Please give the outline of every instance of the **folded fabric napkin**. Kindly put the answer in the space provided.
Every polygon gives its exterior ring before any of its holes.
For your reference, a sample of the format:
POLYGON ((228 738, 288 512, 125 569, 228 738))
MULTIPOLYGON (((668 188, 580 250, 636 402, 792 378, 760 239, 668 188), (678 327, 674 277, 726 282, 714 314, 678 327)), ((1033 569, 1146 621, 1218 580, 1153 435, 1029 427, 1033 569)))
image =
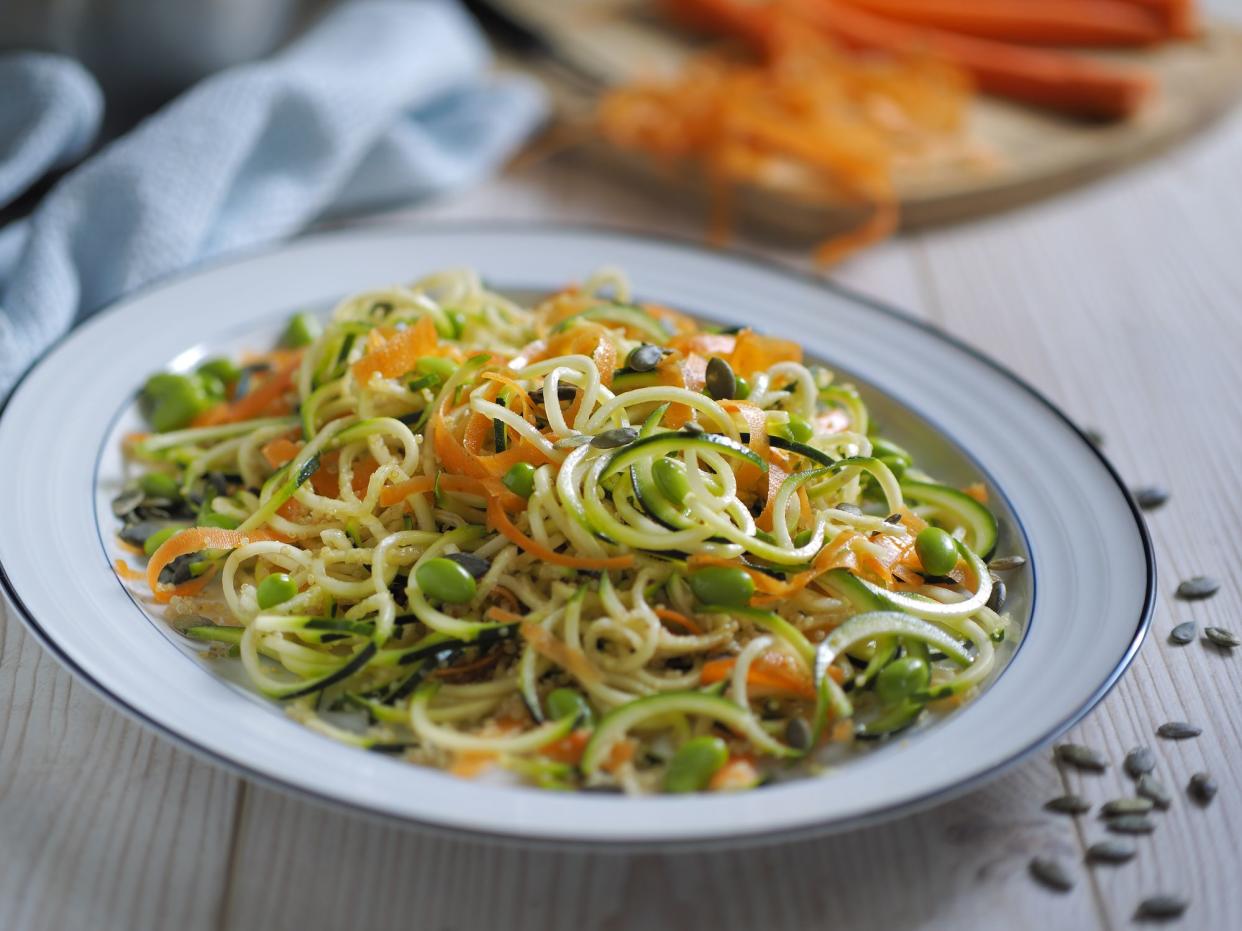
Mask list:
MULTIPOLYGON (((454 3, 437 0, 364 0, 339 7, 296 43, 269 60, 231 69, 207 79, 64 176, 28 218, 0 230, 0 397, 5 396, 27 366, 80 318, 132 289, 212 255, 289 235, 327 213, 373 206, 465 185, 495 168, 543 118, 546 104, 537 85, 519 78, 488 76, 488 51, 472 22, 454 3)), ((0 58, 0 207, 49 170, 81 153, 98 128, 100 96, 88 76, 67 59, 23 53, 0 58)))

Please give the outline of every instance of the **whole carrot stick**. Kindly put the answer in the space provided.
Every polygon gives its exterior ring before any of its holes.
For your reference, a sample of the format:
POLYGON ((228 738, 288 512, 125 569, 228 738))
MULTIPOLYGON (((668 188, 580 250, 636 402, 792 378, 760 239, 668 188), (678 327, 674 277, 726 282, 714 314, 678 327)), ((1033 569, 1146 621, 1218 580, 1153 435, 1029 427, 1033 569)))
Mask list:
POLYGON ((936 0, 842 0, 845 4, 891 19, 961 34, 1023 44, 1062 46, 1141 46, 1155 43, 1166 36, 1165 26, 1150 9, 1123 0, 936 0))

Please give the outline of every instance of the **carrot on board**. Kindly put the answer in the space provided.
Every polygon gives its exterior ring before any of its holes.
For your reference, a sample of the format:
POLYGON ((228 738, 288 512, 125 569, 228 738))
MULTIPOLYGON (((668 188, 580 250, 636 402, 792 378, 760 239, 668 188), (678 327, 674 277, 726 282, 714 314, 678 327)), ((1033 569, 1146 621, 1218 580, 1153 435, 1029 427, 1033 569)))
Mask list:
POLYGON ((1152 79, 1140 71, 1099 62, 1061 51, 1034 48, 896 22, 835 0, 794 0, 793 7, 813 27, 851 47, 895 53, 927 52, 965 68, 984 91, 1018 101, 1079 116, 1102 119, 1121 119, 1134 115, 1152 92, 1152 79))
POLYGON ((1142 46, 1156 43, 1165 37, 1165 27, 1153 13, 1125 0, 938 0, 842 0, 846 5, 897 21, 942 29, 950 32, 1022 44, 1058 46, 1142 46))

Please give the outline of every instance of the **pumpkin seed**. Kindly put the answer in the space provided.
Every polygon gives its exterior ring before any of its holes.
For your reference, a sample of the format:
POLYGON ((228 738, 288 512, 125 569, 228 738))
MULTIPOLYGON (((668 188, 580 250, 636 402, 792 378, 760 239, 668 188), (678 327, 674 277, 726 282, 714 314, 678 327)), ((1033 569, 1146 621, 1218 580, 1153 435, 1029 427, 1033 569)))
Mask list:
POLYGON ((1082 431, 1087 440, 1094 446, 1098 448, 1103 447, 1105 443, 1105 439, 1102 433, 1098 429, 1091 427, 1084 427, 1082 431))
POLYGON ((1175 593, 1176 597, 1185 600, 1194 600, 1205 599, 1216 594, 1220 586, 1219 581, 1209 576, 1196 576, 1180 582, 1175 593))
POLYGON ((123 492, 113 499, 111 503, 111 508, 115 517, 122 518, 133 511, 143 502, 145 495, 141 489, 133 489, 123 492))
POLYGON ((841 511, 857 516, 861 516, 863 513, 861 509, 856 505, 849 503, 842 503, 835 505, 835 509, 841 511))
POLYGON ((987 603, 987 607, 991 610, 998 613, 1002 611, 1007 598, 1007 588, 1004 582, 998 581, 994 583, 992 591, 987 603))
POLYGON ((682 428, 683 432, 695 435, 700 435, 706 432, 702 426, 695 421, 690 421, 685 423, 682 428))
POLYGON ((1049 811, 1066 814, 1076 815, 1088 812, 1092 805, 1080 796, 1070 794, 1054 798, 1045 803, 1044 808, 1049 811))
POLYGON ((630 370, 636 372, 650 372, 657 368, 667 351, 661 347, 644 343, 631 350, 626 359, 625 366, 630 370))
POLYGON ((1179 917, 1185 912, 1189 904, 1186 899, 1175 895, 1156 895, 1145 899, 1141 902, 1136 913, 1136 917, 1142 919, 1162 919, 1179 917))
POLYGON ((1108 819, 1105 823, 1107 829, 1116 833, 1137 834, 1148 834, 1154 832, 1155 824, 1144 814, 1124 814, 1108 819))
POLYGON ((1135 856, 1137 851, 1133 844, 1119 839, 1107 839, 1092 844, 1087 851, 1087 859, 1091 862, 1117 864, 1127 862, 1135 856))
POLYGON ((1218 785, 1208 773, 1200 772, 1192 775, 1189 781, 1187 789, 1189 795, 1201 805, 1207 806, 1218 792, 1218 785))
MULTIPOLYGON (((564 384, 558 384, 557 389, 557 398, 559 402, 572 402, 576 396, 577 389, 572 386, 564 384)), ((540 388, 530 392, 529 396, 534 403, 540 405, 544 405, 545 401, 544 389, 540 388)))
POLYGON ((1005 572, 1015 570, 1021 568, 1026 565, 1027 559, 1019 554, 994 559, 988 563, 988 568, 994 572, 1005 572))
POLYGON ((1101 807, 1101 815, 1107 818, 1123 815, 1145 814, 1153 809, 1155 803, 1148 797, 1127 797, 1113 800, 1101 807))
POLYGON ((1107 764, 1101 755, 1094 750, 1085 746, 1076 744, 1060 744, 1055 749, 1056 758, 1062 762, 1067 763, 1080 769, 1096 772, 1102 772, 1107 768, 1107 764))
POLYGON ((893 513, 884 518, 884 523, 895 525, 901 523, 902 519, 902 515, 899 513, 893 513))
POLYGON ((793 717, 788 722, 785 733, 786 742, 796 750, 807 750, 813 743, 814 739, 812 729, 806 720, 801 717, 793 717))
POLYGON ((736 376, 728 362, 718 356, 714 356, 707 361, 705 373, 705 386, 708 396, 716 400, 729 399, 734 398, 737 390, 736 376))
POLYGON ((1166 503, 1170 496, 1166 489, 1158 485, 1150 485, 1134 489, 1133 494, 1136 502, 1142 510, 1147 511, 1158 509, 1166 503))
POLYGON ((1133 779, 1137 779, 1144 774, 1151 772, 1155 765, 1155 759, 1151 750, 1146 747, 1136 747, 1128 752, 1125 758, 1124 765, 1125 770, 1133 779))
POLYGON ((1197 625, 1193 620, 1176 625, 1169 635, 1169 641, 1174 644, 1183 645, 1187 644, 1193 641, 1197 631, 1197 625))
POLYGON ((638 429, 633 427, 622 427, 605 431, 592 438, 590 442, 591 446, 601 449, 613 449, 628 445, 636 440, 639 435, 638 429))
POLYGON ((1135 789, 1139 795, 1152 800, 1157 808, 1164 810, 1169 808, 1172 800, 1171 794, 1160 780, 1151 774, 1145 774, 1139 778, 1135 789))
POLYGON ((1186 722, 1174 721, 1160 725, 1157 729, 1156 734, 1164 739, 1179 740, 1197 737, 1202 733, 1202 729, 1186 722))
POLYGON ((459 552, 445 555, 446 558, 462 566, 474 579, 481 579, 487 572, 491 565, 488 560, 472 553, 459 552))
POLYGON ((1237 636, 1230 631, 1223 628, 1215 627, 1207 627, 1204 632, 1206 637, 1210 642, 1223 649, 1231 649, 1239 646, 1242 642, 1237 636))
POLYGON ((1046 857, 1035 857, 1030 861, 1029 868, 1032 875, 1039 881, 1050 888, 1063 892, 1068 891, 1073 888, 1074 880, 1061 862, 1057 859, 1046 857))

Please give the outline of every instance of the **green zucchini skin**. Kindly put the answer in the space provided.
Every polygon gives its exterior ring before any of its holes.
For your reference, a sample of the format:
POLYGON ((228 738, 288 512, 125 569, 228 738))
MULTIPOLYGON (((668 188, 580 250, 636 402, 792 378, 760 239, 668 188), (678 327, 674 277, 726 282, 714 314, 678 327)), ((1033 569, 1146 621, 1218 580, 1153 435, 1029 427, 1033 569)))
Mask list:
POLYGON ((998 537, 998 522, 992 511, 969 495, 952 487, 938 484, 905 480, 900 483, 903 497, 916 503, 931 505, 942 511, 951 514, 967 532, 966 545, 984 559, 988 559, 995 550, 998 537))

